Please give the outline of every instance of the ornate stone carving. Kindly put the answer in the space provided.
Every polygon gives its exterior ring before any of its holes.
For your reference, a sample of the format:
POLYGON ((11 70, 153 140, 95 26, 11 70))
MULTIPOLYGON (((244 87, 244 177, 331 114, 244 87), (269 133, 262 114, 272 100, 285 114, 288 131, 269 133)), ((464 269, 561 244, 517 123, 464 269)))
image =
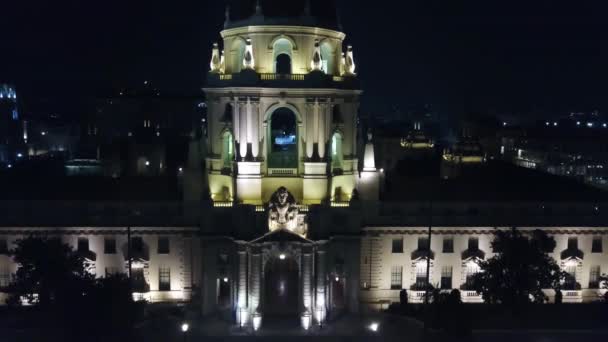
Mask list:
POLYGON ((271 197, 269 208, 269 227, 270 231, 273 231, 281 229, 286 229, 298 233, 298 210, 295 198, 285 187, 280 187, 271 197))

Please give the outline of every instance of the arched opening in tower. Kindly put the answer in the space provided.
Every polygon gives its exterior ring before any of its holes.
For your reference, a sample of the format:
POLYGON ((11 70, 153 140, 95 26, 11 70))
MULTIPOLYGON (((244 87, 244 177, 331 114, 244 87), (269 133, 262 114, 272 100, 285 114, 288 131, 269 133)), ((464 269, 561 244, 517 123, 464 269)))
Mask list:
POLYGON ((279 74, 291 74, 292 72, 292 63, 291 58, 289 55, 285 54, 281 54, 277 56, 276 61, 276 73, 279 74))
POLYGON ((270 151, 268 160, 270 168, 297 168, 298 164, 297 125, 295 112, 287 108, 279 108, 271 115, 270 134, 270 151))

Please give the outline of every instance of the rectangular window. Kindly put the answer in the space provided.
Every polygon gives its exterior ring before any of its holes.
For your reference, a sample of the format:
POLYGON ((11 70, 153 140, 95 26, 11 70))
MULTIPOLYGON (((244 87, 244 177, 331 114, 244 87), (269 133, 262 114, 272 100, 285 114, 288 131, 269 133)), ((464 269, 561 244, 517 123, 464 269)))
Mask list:
POLYGON ((2 255, 8 254, 8 244, 7 239, 3 238, 1 238, 0 241, 0 254, 4 254, 2 255))
POLYGON ((592 247, 592 253, 603 253, 603 248, 602 237, 595 237, 593 238, 592 247))
POLYGON ((170 268, 160 267, 159 272, 159 291, 171 291, 170 276, 170 268))
POLYGON ((441 281, 441 289, 452 289, 452 273, 453 269, 452 266, 444 266, 443 268, 442 266, 441 281))
POLYGON ((601 270, 600 266, 592 266, 590 270, 590 274, 589 287, 591 289, 598 289, 600 284, 600 274, 601 270))
POLYGON ((565 269, 566 276, 565 279, 565 288, 568 289, 575 289, 576 283, 577 282, 576 275, 577 266, 567 266, 565 269))
POLYGON ((11 274, 7 266, 0 268, 0 290, 9 286, 11 281, 11 274))
POLYGON ((88 238, 84 237, 82 238, 78 238, 77 248, 78 252, 88 252, 89 250, 89 242, 88 238))
POLYGON ((468 290, 472 289, 474 280, 476 274, 480 272, 480 268, 478 264, 473 262, 469 262, 466 267, 465 281, 466 281, 465 285, 468 290))
POLYGON ((427 283, 427 269, 426 262, 422 262, 424 263, 419 263, 416 267, 416 281, 415 283, 417 288, 422 289, 420 288, 424 288, 427 283))
POLYGON ((429 250, 429 239, 426 237, 420 237, 422 238, 418 238, 418 250, 422 251, 426 251, 429 250))
POLYGON ((568 250, 578 250, 578 238, 576 237, 572 237, 568 238, 568 250))
POLYGON ((471 237, 473 238, 469 238, 468 245, 468 249, 471 250, 478 250, 479 248, 479 238, 475 237, 471 237))
POLYGON ((106 278, 111 276, 116 275, 120 273, 118 268, 114 267, 106 267, 105 270, 105 276, 106 278))
POLYGON ((402 270, 403 270, 402 266, 393 266, 391 272, 391 289, 397 289, 401 290, 402 288, 402 270))
POLYGON ((454 239, 451 237, 444 237, 443 242, 443 253, 454 253, 454 239))
POLYGON ((403 239, 401 238, 397 238, 399 239, 393 239, 392 242, 392 253, 403 253, 404 248, 403 239))
POLYGON ((158 240, 158 254, 170 254, 170 241, 168 237, 159 237, 158 240))
POLYGON ((116 239, 114 238, 106 237, 104 240, 104 253, 107 254, 116 254, 116 239))

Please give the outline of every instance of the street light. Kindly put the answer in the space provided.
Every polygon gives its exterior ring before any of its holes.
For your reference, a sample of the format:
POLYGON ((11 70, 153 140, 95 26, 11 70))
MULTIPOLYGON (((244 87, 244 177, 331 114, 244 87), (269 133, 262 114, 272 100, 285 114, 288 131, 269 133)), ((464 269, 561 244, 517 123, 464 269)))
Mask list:
POLYGON ((189 330, 189 324, 187 323, 183 323, 181 326, 181 330, 183 333, 184 341, 187 341, 187 334, 189 330))

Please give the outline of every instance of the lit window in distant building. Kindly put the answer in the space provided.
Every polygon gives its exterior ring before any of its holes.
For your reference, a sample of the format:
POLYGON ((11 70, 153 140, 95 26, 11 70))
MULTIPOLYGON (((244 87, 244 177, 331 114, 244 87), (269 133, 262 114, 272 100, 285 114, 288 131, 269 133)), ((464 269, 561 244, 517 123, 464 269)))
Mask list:
POLYGON ((391 289, 396 290, 401 290, 402 288, 402 273, 403 267, 401 266, 393 266, 391 270, 391 289))
POLYGON ((159 270, 159 291, 171 291, 170 270, 170 268, 166 267, 160 267, 159 270))
POLYGON ((12 119, 16 121, 17 120, 19 119, 19 115, 17 110, 15 108, 12 112, 12 119))
POLYGON ((403 253, 404 248, 403 243, 403 238, 397 238, 392 240, 392 253, 396 254, 401 253, 403 253))

